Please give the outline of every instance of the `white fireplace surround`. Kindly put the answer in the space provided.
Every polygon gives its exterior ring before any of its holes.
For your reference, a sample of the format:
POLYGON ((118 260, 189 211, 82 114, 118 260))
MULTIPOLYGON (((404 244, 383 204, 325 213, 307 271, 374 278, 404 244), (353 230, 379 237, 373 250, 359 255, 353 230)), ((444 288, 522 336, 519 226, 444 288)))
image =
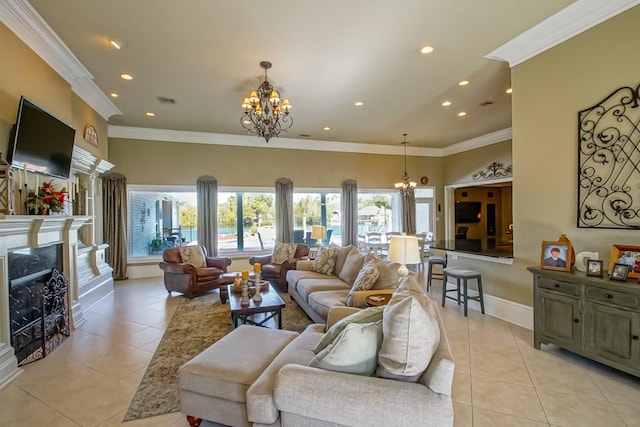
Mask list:
POLYGON ((67 305, 70 309, 70 325, 73 330, 84 322, 83 312, 113 290, 112 268, 105 262, 104 253, 108 245, 83 246, 79 244, 78 231, 82 224, 93 219, 89 216, 40 216, 6 215, 0 214, 0 389, 6 385, 21 372, 11 342, 9 303, 8 252, 20 249, 44 247, 54 244, 63 244, 63 273, 69 281, 68 297, 67 305))

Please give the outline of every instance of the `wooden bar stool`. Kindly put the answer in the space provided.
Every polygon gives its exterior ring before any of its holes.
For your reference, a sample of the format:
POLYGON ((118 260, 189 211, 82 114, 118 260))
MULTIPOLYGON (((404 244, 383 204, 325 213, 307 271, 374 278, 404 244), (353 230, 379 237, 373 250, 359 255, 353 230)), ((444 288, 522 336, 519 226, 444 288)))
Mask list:
POLYGON ((427 291, 430 289, 432 280, 434 278, 440 279, 444 279, 443 273, 434 273, 432 268, 436 265, 440 265, 444 271, 447 266, 447 256, 445 252, 444 256, 429 256, 426 260, 428 266, 427 287, 427 291))
POLYGON ((464 316, 467 317, 468 307, 467 300, 475 300, 480 302, 482 315, 485 313, 483 296, 482 281, 481 275, 478 271, 464 269, 453 267, 443 268, 443 281, 442 302, 442 306, 445 307, 445 298, 448 298, 457 301, 458 305, 462 302, 464 306, 464 316), (468 296, 468 280, 475 279, 477 282, 478 291, 479 295, 474 297, 468 296), (456 288, 447 289, 447 281, 449 277, 456 279, 456 288), (446 295, 450 292, 456 292, 457 294, 456 298, 446 295), (462 283, 462 290, 461 287, 461 281, 462 283))

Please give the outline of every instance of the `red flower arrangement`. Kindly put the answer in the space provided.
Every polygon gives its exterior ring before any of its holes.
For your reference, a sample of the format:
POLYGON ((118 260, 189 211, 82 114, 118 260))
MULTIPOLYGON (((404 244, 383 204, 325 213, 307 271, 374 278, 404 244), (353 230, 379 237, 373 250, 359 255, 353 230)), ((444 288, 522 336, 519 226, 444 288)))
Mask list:
POLYGON ((66 187, 64 187, 58 191, 54 186, 52 181, 45 181, 37 191, 37 196, 34 192, 30 192, 27 201, 28 208, 38 214, 46 214, 50 211, 55 212, 61 212, 65 209, 64 204, 67 191, 66 187))

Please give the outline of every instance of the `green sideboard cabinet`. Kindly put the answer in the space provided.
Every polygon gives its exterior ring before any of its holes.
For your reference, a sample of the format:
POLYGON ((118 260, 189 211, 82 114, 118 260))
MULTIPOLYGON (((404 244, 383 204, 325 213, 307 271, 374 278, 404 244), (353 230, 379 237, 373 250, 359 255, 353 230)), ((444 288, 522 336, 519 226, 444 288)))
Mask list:
POLYGON ((534 297, 534 348, 540 349, 541 344, 553 344, 636 376, 640 376, 640 285, 637 281, 620 282, 612 281, 607 278, 590 277, 580 272, 571 273, 546 270, 534 266, 527 269, 533 273, 534 297))

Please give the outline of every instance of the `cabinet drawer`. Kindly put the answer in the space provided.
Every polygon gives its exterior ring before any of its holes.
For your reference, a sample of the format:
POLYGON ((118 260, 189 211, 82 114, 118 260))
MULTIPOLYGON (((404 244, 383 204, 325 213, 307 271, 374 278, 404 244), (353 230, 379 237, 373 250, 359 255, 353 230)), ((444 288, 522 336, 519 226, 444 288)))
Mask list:
POLYGON ((543 277, 538 277, 538 284, 539 288, 551 290, 565 294, 569 295, 578 296, 580 295, 580 284, 561 281, 549 278, 543 277))
POLYGON ((588 287, 586 289, 586 297, 592 300, 629 307, 634 308, 640 308, 640 298, 636 295, 595 287, 588 287))

